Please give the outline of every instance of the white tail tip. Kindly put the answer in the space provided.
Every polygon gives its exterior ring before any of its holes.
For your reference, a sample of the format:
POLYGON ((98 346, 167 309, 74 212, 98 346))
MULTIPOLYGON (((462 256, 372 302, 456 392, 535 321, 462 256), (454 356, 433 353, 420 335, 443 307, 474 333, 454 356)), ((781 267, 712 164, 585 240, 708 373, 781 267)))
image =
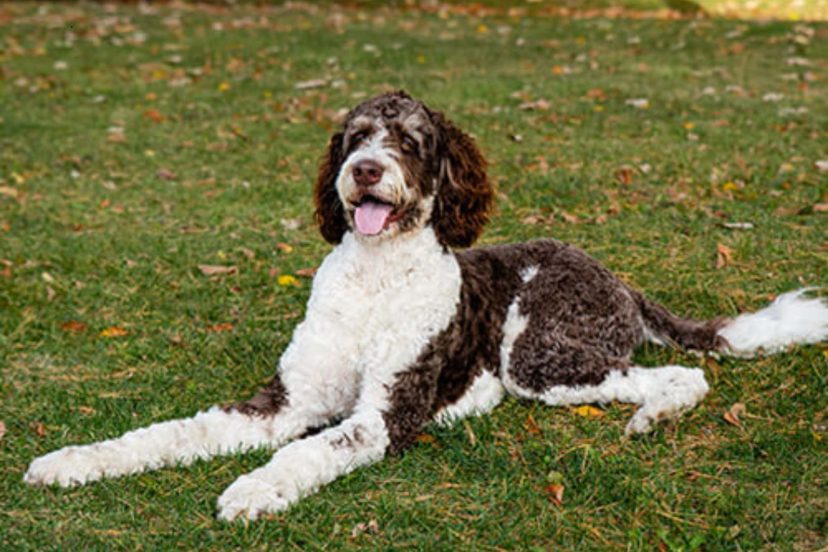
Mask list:
POLYGON ((756 312, 743 314, 729 322, 719 331, 719 335, 728 341, 729 346, 726 351, 735 356, 752 356, 760 351, 769 354, 781 351, 793 344, 815 343, 828 339, 828 305, 823 299, 805 297, 808 288, 780 295, 767 307, 756 312))

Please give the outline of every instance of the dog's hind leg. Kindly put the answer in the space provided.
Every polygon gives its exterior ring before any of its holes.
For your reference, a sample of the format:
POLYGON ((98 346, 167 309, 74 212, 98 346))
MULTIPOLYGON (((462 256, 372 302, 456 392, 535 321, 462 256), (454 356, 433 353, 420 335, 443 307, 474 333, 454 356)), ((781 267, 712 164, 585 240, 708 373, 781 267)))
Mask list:
POLYGON ((625 428, 625 434, 645 433, 651 430, 656 422, 675 418, 700 402, 709 389, 702 370, 677 366, 665 366, 653 368, 632 367, 625 371, 615 370, 608 373, 601 383, 594 385, 571 386, 567 385, 556 385, 537 394, 537 398, 550 405, 566 405, 590 403, 605 403, 617 401, 641 405, 625 428))
POLYGON ((677 366, 650 368, 631 366, 629 360, 608 355, 597 342, 579 342, 563 334, 540 336, 529 331, 529 318, 521 315, 516 302, 510 307, 504 326, 504 339, 501 348, 501 378, 507 391, 519 397, 540 400, 551 405, 566 405, 617 401, 637 404, 641 406, 626 427, 626 434, 649 432, 655 422, 676 417, 699 403, 709 389, 702 370, 677 366))
POLYGON ((444 426, 450 426, 454 421, 468 416, 481 415, 489 412, 502 401, 504 391, 503 386, 498 377, 487 370, 483 370, 474 380, 470 386, 457 401, 444 407, 436 413, 434 418, 437 423, 444 426))

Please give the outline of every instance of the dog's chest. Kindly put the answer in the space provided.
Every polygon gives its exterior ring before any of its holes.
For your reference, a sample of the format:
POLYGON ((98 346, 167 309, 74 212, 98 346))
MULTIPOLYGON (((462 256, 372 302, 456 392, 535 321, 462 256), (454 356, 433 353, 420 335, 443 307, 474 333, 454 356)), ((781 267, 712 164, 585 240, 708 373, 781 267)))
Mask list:
POLYGON ((460 269, 453 255, 444 252, 429 231, 416 240, 368 249, 353 240, 347 239, 327 257, 316 278, 308 312, 325 316, 336 329, 341 351, 353 368, 361 372, 377 367, 395 372, 412 363, 436 336, 448 326, 455 314, 460 295, 461 283, 460 269))

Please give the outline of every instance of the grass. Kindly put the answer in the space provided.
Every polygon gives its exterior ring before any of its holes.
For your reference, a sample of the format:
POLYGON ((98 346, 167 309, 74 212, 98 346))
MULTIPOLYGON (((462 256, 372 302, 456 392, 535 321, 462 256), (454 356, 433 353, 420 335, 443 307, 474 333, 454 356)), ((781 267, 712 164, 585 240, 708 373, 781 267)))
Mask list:
POLYGON ((370 8, 152 7, 13 3, 0 6, 0 414, 6 430, 0 441, 0 549, 328 549, 373 548, 457 549, 812 550, 828 545, 826 350, 808 346, 768 359, 707 361, 677 352, 645 347, 637 359, 644 364, 704 365, 713 390, 699 408, 646 438, 622 438, 631 407, 610 404, 601 418, 509 399, 493 415, 445 429, 430 426, 420 444, 404 455, 346 476, 279 516, 247 526, 218 523, 213 516, 216 496, 238 476, 267 461, 267 450, 70 489, 26 487, 20 480, 31 458, 67 444, 86 443, 252 394, 267 378, 303 311, 311 283, 296 272, 317 265, 328 249, 313 227, 308 192, 320 154, 341 110, 378 91, 401 87, 444 111, 479 139, 499 188, 498 211, 482 241, 488 244, 550 235, 577 244, 678 313, 703 318, 759 307, 781 290, 826 283, 828 178, 814 163, 828 158, 828 25, 777 21, 574 18, 370 8), (747 405, 741 428, 727 423, 722 414, 736 402, 747 405), (235 266, 237 273, 208 277, 198 269, 201 264, 235 266), (562 505, 555 505, 545 488, 554 480, 566 488, 562 505), (296 84, 322 78, 325 86, 299 90, 296 84), (299 286, 278 284, 285 275, 297 276, 299 286), (752 230, 727 228, 733 222, 752 222, 752 230), (646 98, 646 109, 628 104, 646 98))

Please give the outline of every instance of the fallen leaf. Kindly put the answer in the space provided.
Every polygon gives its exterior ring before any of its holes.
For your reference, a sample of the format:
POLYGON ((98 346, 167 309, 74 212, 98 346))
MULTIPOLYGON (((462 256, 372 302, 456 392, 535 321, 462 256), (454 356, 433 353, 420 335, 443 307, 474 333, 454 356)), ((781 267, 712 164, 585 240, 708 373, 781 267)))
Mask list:
POLYGON ((280 225, 287 230, 294 230, 298 229, 301 225, 301 220, 297 218, 289 218, 287 219, 280 219, 280 225))
POLYGON ((733 257, 733 250, 730 248, 722 244, 717 244, 717 251, 716 268, 720 269, 732 263, 733 257))
POLYGON ((177 177, 177 175, 171 171, 167 169, 162 168, 157 171, 156 175, 160 178, 164 180, 175 180, 177 177))
POLYGON ((227 322, 225 323, 221 323, 212 325, 207 328, 208 332, 216 333, 232 331, 234 328, 234 324, 227 322))
POLYGON ((1 420, 0 421, 0 439, 1 441, 4 435, 5 435, 6 429, 5 423, 1 420))
POLYGON ((817 169, 821 172, 828 172, 828 160, 817 160, 814 164, 817 169))
POLYGON ((75 333, 81 333, 87 330, 87 325, 83 322, 74 320, 70 320, 60 325, 60 329, 66 332, 75 333))
POLYGON ((627 167, 621 167, 615 171, 614 176, 618 182, 624 185, 629 185, 633 182, 633 178, 634 174, 631 168, 627 167))
POLYGON ((422 433, 417 436, 417 440, 419 443, 426 444, 434 444, 436 440, 433 436, 427 433, 422 433))
POLYGON ((531 414, 528 413, 525 425, 527 430, 531 434, 540 434, 541 430, 531 414))
POLYGON ((561 210, 563 211, 560 211, 561 216, 565 222, 572 224, 577 224, 581 223, 577 216, 566 211, 561 210))
POLYGON ((45 426, 42 422, 38 421, 34 421, 29 424, 30 428, 36 433, 38 437, 43 437, 46 435, 46 431, 45 426))
POLYGON ((17 189, 7 186, 0 186, 0 195, 1 195, 15 199, 17 198, 19 193, 17 189))
POLYGON ((746 230, 750 230, 754 228, 754 224, 749 222, 727 222, 722 224, 723 227, 729 229, 746 230))
POLYGON ((199 270, 206 276, 220 275, 235 274, 238 272, 238 268, 234 264, 233 266, 211 265, 198 265, 199 270))
POLYGON ((648 109, 650 106, 649 100, 645 98, 634 98, 625 100, 625 104, 632 107, 639 109, 648 109))
POLYGON ((323 87, 327 85, 327 80, 323 79, 314 79, 310 80, 297 82, 294 86, 295 89, 300 90, 304 90, 323 87))
POLYGON ((605 415, 604 411, 595 407, 588 405, 584 405, 579 407, 573 408, 571 410, 573 413, 579 416, 592 418, 601 417, 605 415))
POLYGON ((290 244, 282 242, 280 242, 276 244, 276 246, 279 250, 285 253, 289 253, 293 252, 294 248, 290 244))
POLYGON ((828 203, 817 203, 812 206, 814 212, 828 212, 828 203))
POLYGON ((535 101, 521 103, 518 108, 522 110, 547 110, 551 107, 551 103, 545 99, 539 99, 535 101))
POLYGON ((144 111, 143 117, 152 121, 156 123, 162 123, 166 118, 161 112, 156 109, 151 108, 144 111))
POLYGON ((96 411, 93 407, 87 406, 78 406, 78 411, 85 415, 91 415, 95 413, 96 411))
POLYGON ((351 538, 355 538, 361 534, 366 532, 371 533, 379 533, 379 526, 377 521, 373 519, 366 523, 364 522, 357 523, 352 530, 351 534, 351 538))
POLYGON ((112 326, 107 328, 106 328, 99 333, 99 336, 105 338, 116 338, 126 336, 129 332, 125 329, 121 327, 117 326, 112 326))
POLYGON ((312 278, 316 273, 318 268, 316 267, 307 267, 309 268, 305 268, 297 270, 296 273, 299 276, 312 278))
POLYGON ((557 506, 561 506, 562 505, 564 490, 564 486, 560 484, 549 484, 544 489, 548 495, 549 499, 557 506))
POLYGON ((724 413, 723 418, 730 424, 738 427, 742 427, 742 424, 740 418, 741 415, 746 413, 746 406, 742 403, 734 403, 729 410, 724 413))
POLYGON ((255 252, 247 247, 242 246, 237 249, 247 258, 247 259, 251 261, 255 259, 255 252))
POLYGON ((300 287, 301 285, 299 281, 292 275, 285 274, 277 277, 277 284, 284 287, 289 286, 300 287))

